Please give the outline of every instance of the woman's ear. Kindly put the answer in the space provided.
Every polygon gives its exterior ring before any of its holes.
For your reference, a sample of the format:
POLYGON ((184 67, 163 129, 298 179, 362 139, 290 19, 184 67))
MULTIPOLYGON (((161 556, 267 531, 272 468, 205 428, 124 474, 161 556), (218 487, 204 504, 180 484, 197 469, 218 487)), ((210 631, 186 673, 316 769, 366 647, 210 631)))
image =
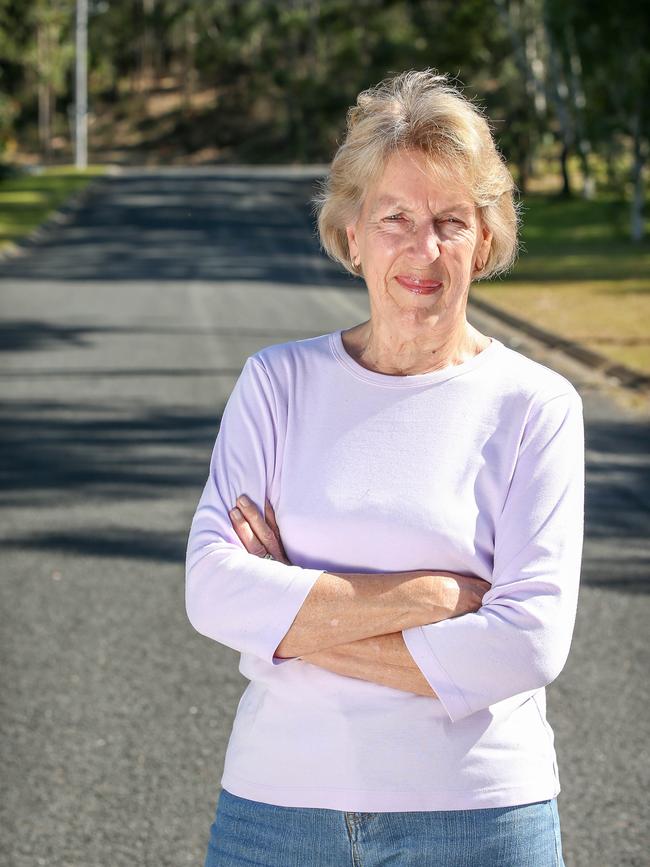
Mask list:
POLYGON ((485 268, 490 252, 493 234, 483 223, 482 219, 479 218, 479 226, 481 237, 478 247, 475 253, 474 261, 473 274, 478 274, 485 268))
POLYGON ((346 233, 348 242, 350 258, 354 266, 359 267, 361 263, 359 249, 356 237, 356 224, 351 224, 346 227, 346 233))

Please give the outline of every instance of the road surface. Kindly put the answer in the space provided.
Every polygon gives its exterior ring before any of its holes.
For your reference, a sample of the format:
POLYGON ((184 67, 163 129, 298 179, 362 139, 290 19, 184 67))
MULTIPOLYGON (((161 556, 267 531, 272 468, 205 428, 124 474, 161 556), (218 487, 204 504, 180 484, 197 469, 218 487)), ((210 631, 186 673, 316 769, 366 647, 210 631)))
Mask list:
MULTIPOLYGON (((2 777, 0 864, 9 867, 179 867, 202 864, 230 727, 245 681, 237 671, 238 653, 195 634, 184 615, 183 560, 188 527, 204 482, 221 410, 246 357, 262 346, 346 328, 367 318, 366 290, 319 255, 307 202, 315 181, 308 170, 233 169, 133 171, 108 179, 72 217, 18 257, 0 264, 4 446, 2 452, 2 777)), ((567 867, 615 867, 647 865, 648 674, 650 461, 647 449, 650 413, 630 410, 610 383, 471 308, 467 318, 480 329, 569 376, 584 397, 587 431, 588 493, 583 581, 573 649, 563 674, 548 690, 549 718, 555 729, 562 787, 559 802, 567 867)))

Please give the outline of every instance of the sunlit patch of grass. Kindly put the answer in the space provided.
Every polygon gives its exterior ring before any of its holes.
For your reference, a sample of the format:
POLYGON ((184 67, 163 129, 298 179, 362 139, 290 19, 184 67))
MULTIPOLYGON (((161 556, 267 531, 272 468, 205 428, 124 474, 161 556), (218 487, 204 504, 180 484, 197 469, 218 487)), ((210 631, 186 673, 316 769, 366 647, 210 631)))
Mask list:
POLYGON ((650 374, 650 239, 650 220, 647 224, 646 240, 636 243, 629 240, 629 204, 610 197, 602 197, 594 201, 568 200, 546 196, 531 196, 526 201, 522 238, 525 248, 511 274, 505 278, 473 285, 471 294, 567 339, 574 340, 618 362, 650 374))
POLYGON ((558 282, 563 283, 568 279, 599 281, 604 280, 612 281, 634 279, 650 272, 650 248, 639 245, 639 250, 630 249, 631 245, 627 245, 623 248, 613 245, 603 245, 590 251, 582 250, 574 252, 550 246, 545 252, 523 253, 514 271, 505 282, 528 280, 532 282, 558 282))
POLYGON ((91 179, 105 172, 104 166, 91 166, 81 172, 68 166, 47 168, 38 174, 26 174, 0 179, 0 248, 17 240, 40 224, 72 195, 85 187, 91 179))
POLYGON ((7 191, 0 189, 0 204, 41 204, 47 200, 43 192, 35 191, 23 190, 7 191))
POLYGON ((470 293, 508 312, 553 333, 586 346, 619 362, 650 374, 650 338, 648 327, 650 320, 650 278, 641 281, 631 280, 615 286, 602 282, 577 281, 544 285, 512 282, 506 285, 475 285, 470 293))

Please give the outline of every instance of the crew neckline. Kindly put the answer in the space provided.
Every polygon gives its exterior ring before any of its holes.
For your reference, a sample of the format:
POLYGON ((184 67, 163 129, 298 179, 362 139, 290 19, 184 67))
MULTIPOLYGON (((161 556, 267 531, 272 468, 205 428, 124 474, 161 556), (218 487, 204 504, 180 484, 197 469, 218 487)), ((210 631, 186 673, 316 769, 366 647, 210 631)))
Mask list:
POLYGON ((382 373, 370 370, 362 366, 349 354, 342 341, 342 328, 330 334, 330 347, 336 360, 359 380, 390 388, 407 388, 443 382, 463 374, 483 364, 504 347, 503 343, 494 337, 490 337, 490 344, 479 353, 461 364, 448 366, 436 370, 418 374, 396 375, 382 373))

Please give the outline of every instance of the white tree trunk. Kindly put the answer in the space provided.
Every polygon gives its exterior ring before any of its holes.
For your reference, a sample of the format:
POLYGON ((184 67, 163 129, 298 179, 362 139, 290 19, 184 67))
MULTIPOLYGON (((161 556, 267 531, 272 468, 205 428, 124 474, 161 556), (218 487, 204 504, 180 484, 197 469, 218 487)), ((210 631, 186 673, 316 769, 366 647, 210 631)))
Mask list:
POLYGON ((569 55, 569 87, 571 94, 575 120, 577 149, 580 157, 583 179, 583 199, 593 199, 595 194, 595 180, 589 164, 589 155, 591 151, 591 145, 585 133, 584 117, 586 108, 586 98, 582 82, 582 66, 577 46, 573 27, 567 26, 566 33, 567 46, 569 55))
POLYGON ((515 3, 509 3, 504 0, 495 0, 499 15, 510 37, 513 48, 515 62, 525 84, 526 92, 532 101, 537 116, 543 118, 546 111, 546 99, 543 81, 543 66, 536 43, 534 32, 527 34, 526 30, 529 22, 522 22, 522 17, 538 17, 538 13, 529 8, 531 2, 534 3, 538 0, 524 0, 525 8, 515 3))
POLYGON ((49 36, 46 23, 39 21, 37 27, 37 52, 38 60, 37 64, 38 88, 38 120, 39 138, 43 152, 47 156, 50 150, 51 134, 51 110, 52 106, 51 89, 49 78, 49 36))
POLYGON ((643 217, 644 195, 643 173, 644 159, 642 144, 642 123, 641 116, 642 108, 639 104, 632 122, 633 136, 633 165, 632 169, 633 191, 631 206, 631 236, 633 241, 637 242, 642 240, 644 233, 644 221, 643 217))

